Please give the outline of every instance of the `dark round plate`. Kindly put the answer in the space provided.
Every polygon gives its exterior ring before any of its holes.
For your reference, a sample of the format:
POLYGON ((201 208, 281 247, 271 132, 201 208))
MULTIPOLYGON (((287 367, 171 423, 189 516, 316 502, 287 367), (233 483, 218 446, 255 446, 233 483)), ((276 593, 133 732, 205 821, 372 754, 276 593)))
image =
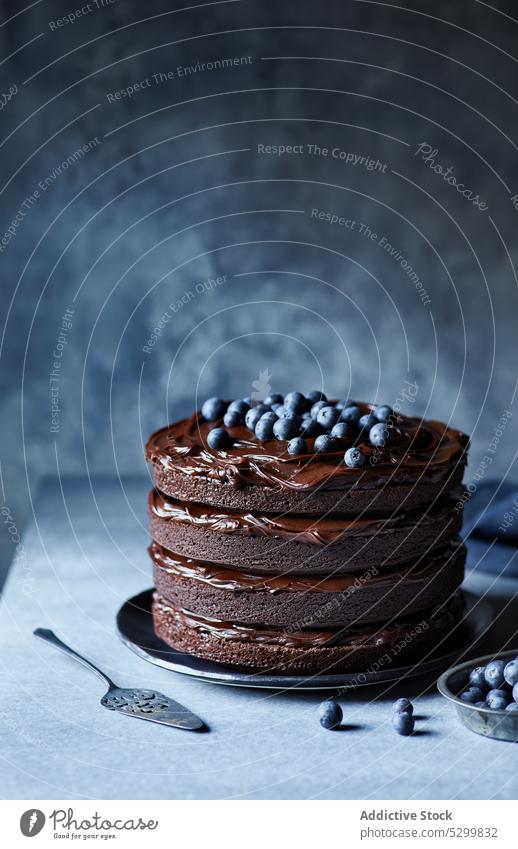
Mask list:
POLYGON ((124 644, 139 656, 158 666, 203 680, 226 685, 279 689, 295 688, 306 689, 334 689, 349 685, 355 686, 394 681, 404 677, 422 675, 443 670, 464 651, 471 648, 492 623, 491 609, 487 603, 466 595, 467 610, 464 620, 455 630, 454 645, 442 645, 440 654, 428 656, 426 660, 418 664, 386 670, 304 676, 241 672, 230 666, 203 660, 174 650, 154 634, 151 610, 151 602, 153 590, 149 589, 127 600, 117 613, 116 623, 118 635, 124 644))

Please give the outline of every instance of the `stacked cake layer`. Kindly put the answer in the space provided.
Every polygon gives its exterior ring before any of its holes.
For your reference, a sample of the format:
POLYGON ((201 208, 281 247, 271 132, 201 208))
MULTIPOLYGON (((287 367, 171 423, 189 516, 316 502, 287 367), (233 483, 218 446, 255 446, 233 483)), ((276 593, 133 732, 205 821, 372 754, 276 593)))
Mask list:
POLYGON ((289 437, 292 424, 300 434, 284 440, 269 429, 271 422, 291 414, 286 401, 260 412, 266 425, 262 430, 257 415, 245 417, 249 404, 243 401, 241 422, 226 412, 209 420, 202 412, 155 433, 146 445, 155 485, 149 499, 155 591, 153 613, 156 633, 170 646, 197 656, 249 669, 300 673, 360 671, 373 663, 408 662, 424 656, 446 636, 458 620, 462 608, 456 591, 462 582, 465 552, 458 535, 462 518, 451 501, 451 491, 461 483, 468 437, 442 424, 391 414, 376 431, 376 409, 370 405, 325 402, 326 415, 334 423, 327 431, 319 409, 295 414, 289 426, 275 429, 289 437), (348 421, 350 407, 358 411, 357 421, 348 421), (348 427, 334 428, 339 419, 348 427), (376 446, 380 431, 385 438, 376 446))

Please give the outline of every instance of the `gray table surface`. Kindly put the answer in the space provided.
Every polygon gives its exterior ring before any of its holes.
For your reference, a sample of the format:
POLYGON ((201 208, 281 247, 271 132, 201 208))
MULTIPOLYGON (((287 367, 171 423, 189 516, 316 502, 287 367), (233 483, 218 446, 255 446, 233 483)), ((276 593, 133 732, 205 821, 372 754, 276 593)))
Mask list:
MULTIPOLYGON (((35 502, 34 517, 13 565, 2 600, 0 626, 2 685, 0 689, 1 755, 0 795, 4 798, 36 799, 317 798, 384 799, 516 798, 518 745, 482 738, 459 726, 452 707, 436 693, 433 680, 414 679, 403 684, 362 688, 348 694, 342 701, 348 729, 332 733, 321 729, 314 712, 322 697, 321 692, 278 693, 205 684, 155 667, 138 658, 120 643, 113 628, 116 611, 125 599, 150 585, 145 508, 147 484, 145 479, 87 480, 47 480, 35 502), (200 736, 109 713, 98 704, 104 685, 84 668, 32 637, 33 628, 44 625, 102 666, 119 685, 153 687, 171 695, 203 716, 212 730, 200 736), (418 734, 410 738, 398 737, 390 726, 391 702, 402 694, 417 699, 418 734)), ((479 653, 516 645, 516 582, 471 574, 466 583, 473 592, 487 593, 495 609, 495 627, 479 653)))

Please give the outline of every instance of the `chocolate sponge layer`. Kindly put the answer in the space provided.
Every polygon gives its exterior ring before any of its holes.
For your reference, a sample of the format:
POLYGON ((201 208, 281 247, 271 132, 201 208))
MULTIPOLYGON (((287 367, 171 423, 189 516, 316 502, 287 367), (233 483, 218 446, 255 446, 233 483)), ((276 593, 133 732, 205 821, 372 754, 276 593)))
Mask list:
POLYGON ((315 575, 362 571, 372 567, 383 571, 401 563, 414 562, 420 557, 446 545, 459 533, 462 515, 454 510, 450 501, 438 503, 425 512, 413 511, 386 518, 307 517, 290 514, 266 515, 228 511, 171 499, 154 490, 150 493, 149 506, 151 533, 154 540, 170 550, 187 557, 230 565, 240 570, 270 574, 306 574, 315 575))
POLYGON ((406 618, 375 628, 345 632, 305 632, 301 635, 283 630, 249 629, 218 620, 204 621, 184 611, 179 611, 159 595, 155 594, 152 608, 155 630, 159 637, 175 649, 204 659, 226 664, 251 672, 275 672, 287 674, 313 674, 351 672, 363 673, 372 668, 388 670, 423 660, 446 640, 462 616, 462 604, 458 596, 437 610, 406 618))
POLYGON ((361 574, 328 578, 298 578, 290 576, 273 577, 252 575, 178 556, 154 543, 150 549, 157 591, 176 609, 187 609, 203 616, 265 627, 336 628, 383 621, 435 607, 453 595, 462 582, 464 574, 465 548, 459 540, 434 555, 394 571, 381 573, 375 568, 361 574))
POLYGON ((192 477, 156 462, 151 466, 155 486, 164 493, 178 499, 199 502, 218 507, 241 510, 260 510, 266 512, 296 512, 316 516, 330 511, 343 515, 357 515, 367 512, 373 516, 387 516, 399 509, 405 510, 426 506, 458 487, 462 480, 465 462, 460 462, 445 470, 440 481, 398 482, 397 478, 370 486, 360 484, 350 489, 322 488, 303 492, 274 486, 244 485, 237 487, 230 482, 201 476, 192 477))
MULTIPOLYGON (((189 418, 178 421, 153 433, 146 444, 146 458, 151 465, 154 481, 158 489, 175 498, 239 510, 258 510, 266 512, 295 512, 314 515, 330 511, 344 515, 357 515, 366 511, 371 515, 390 515, 396 508, 405 510, 429 504, 458 485, 462 478, 469 441, 467 436, 441 422, 395 414, 391 439, 384 447, 374 447, 364 434, 358 434, 356 440, 366 459, 360 468, 350 468, 344 461, 344 451, 351 444, 347 440, 325 453, 315 452, 315 438, 306 438, 306 453, 299 457, 289 457, 286 440, 258 440, 243 424, 227 429, 232 442, 223 450, 211 449, 208 442, 210 430, 225 423, 206 421, 198 410, 189 418)), ((363 413, 372 413, 375 405, 355 402, 363 413)))

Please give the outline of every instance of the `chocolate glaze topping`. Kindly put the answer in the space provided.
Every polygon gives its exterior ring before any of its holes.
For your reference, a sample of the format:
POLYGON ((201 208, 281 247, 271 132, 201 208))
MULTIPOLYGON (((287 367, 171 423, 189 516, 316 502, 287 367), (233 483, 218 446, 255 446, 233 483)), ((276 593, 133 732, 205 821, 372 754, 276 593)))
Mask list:
POLYGON ((206 616, 201 616, 185 609, 179 610, 172 607, 162 597, 155 593, 154 604, 158 612, 171 615, 180 626, 223 639, 275 645, 294 648, 314 648, 330 646, 347 646, 353 650, 359 646, 371 645, 381 647, 392 645, 412 629, 427 623, 427 628, 444 625, 445 617, 450 617, 453 624, 460 602, 459 597, 454 597, 448 605, 436 611, 420 612, 417 616, 405 618, 405 622, 395 622, 375 629, 372 625, 370 630, 362 631, 353 628, 332 630, 300 630, 294 631, 266 628, 251 627, 206 616))
POLYGON ((433 505, 424 513, 420 511, 401 512, 388 518, 349 518, 337 516, 314 517, 295 514, 266 515, 238 512, 190 502, 180 501, 164 495, 155 489, 149 493, 149 508, 151 513, 162 519, 199 526, 221 533, 237 533, 247 535, 277 537, 317 545, 328 545, 346 536, 374 536, 394 528, 401 527, 409 528, 416 525, 423 527, 436 521, 443 514, 446 524, 451 516, 451 521, 457 521, 456 514, 451 513, 451 502, 447 500, 433 505))
POLYGON ((177 577, 197 580, 217 588, 233 591, 261 591, 273 594, 284 592, 340 593, 352 588, 360 590, 364 584, 370 586, 374 584, 392 586, 400 580, 407 582, 421 582, 447 568, 451 568, 460 559, 464 560, 466 547, 458 540, 449 544, 439 552, 428 556, 418 563, 380 574, 376 569, 367 569, 364 575, 344 575, 322 578, 306 578, 287 575, 271 576, 252 575, 240 572, 208 562, 191 559, 172 552, 154 541, 148 550, 155 566, 169 574, 177 577))
MULTIPOLYGON (((211 450, 207 444, 207 433, 215 426, 221 426, 221 422, 207 422, 198 411, 191 418, 182 420, 155 432, 146 445, 146 457, 149 462, 161 464, 165 469, 189 476, 199 476, 239 486, 258 485, 304 491, 322 487, 329 489, 348 489, 355 486, 373 487, 391 483, 412 483, 418 480, 439 482, 448 476, 454 465, 464 462, 469 438, 460 431, 447 427, 443 423, 398 415, 395 424, 396 439, 384 449, 375 448, 367 442, 359 442, 368 459, 365 467, 352 469, 345 466, 342 456, 347 445, 340 451, 326 454, 313 454, 313 439, 307 439, 309 455, 294 458, 287 454, 287 443, 279 440, 258 441, 245 426, 227 429, 234 442, 233 448, 223 451, 211 450)), ((363 412, 371 412, 374 405, 358 403, 363 412)))

